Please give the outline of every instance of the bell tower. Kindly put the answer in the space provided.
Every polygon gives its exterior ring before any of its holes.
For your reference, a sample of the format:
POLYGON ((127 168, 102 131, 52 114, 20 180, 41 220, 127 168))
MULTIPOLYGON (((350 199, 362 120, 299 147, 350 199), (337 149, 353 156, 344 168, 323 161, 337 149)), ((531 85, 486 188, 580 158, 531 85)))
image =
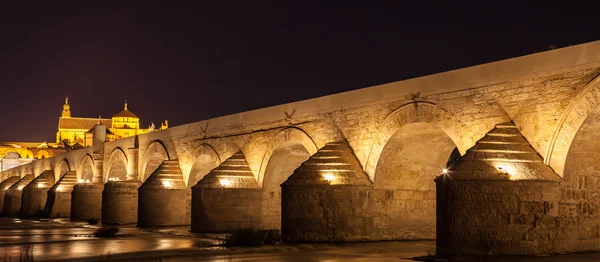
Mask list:
POLYGON ((65 105, 64 103, 63 108, 61 116, 63 118, 69 118, 71 117, 70 106, 68 103, 68 97, 66 97, 65 101, 65 105))

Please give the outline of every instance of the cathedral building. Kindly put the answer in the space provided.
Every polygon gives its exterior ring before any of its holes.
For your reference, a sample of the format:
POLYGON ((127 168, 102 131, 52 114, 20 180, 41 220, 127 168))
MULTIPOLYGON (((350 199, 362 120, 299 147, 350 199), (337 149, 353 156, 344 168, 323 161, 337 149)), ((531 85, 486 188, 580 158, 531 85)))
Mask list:
POLYGON ((109 119, 95 118, 72 117, 69 103, 66 97, 58 124, 58 130, 56 134, 56 143, 38 142, 0 142, 0 171, 2 171, 40 159, 48 158, 77 148, 92 146, 95 125, 102 125, 106 127, 106 141, 110 141, 168 128, 168 121, 166 120, 162 123, 160 128, 155 128, 153 123, 148 129, 140 129, 140 119, 128 109, 127 102, 125 102, 124 109, 109 119))
POLYGON ((153 123, 148 129, 140 129, 140 120, 135 114, 128 110, 127 101, 124 105, 124 109, 109 119, 95 118, 72 117, 69 103, 67 97, 58 123, 58 130, 56 134, 56 143, 65 147, 69 147, 73 148, 90 146, 93 128, 97 124, 101 124, 107 126, 106 140, 110 141, 146 133, 157 130, 162 130, 168 128, 168 121, 166 120, 162 123, 160 128, 156 129, 153 123))

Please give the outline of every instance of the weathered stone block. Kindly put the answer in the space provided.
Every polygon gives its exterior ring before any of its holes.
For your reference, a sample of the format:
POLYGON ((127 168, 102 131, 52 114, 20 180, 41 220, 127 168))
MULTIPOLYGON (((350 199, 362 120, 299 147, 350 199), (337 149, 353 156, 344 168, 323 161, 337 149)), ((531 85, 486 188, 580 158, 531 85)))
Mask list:
POLYGON ((89 184, 78 184, 74 186, 71 199, 71 221, 84 221, 93 219, 98 220, 102 220, 102 193, 104 189, 103 185, 89 184))
POLYGON ((139 181, 109 181, 104 185, 104 189, 102 193, 102 223, 107 225, 120 224, 137 224, 138 208, 138 189, 141 184, 139 181))
POLYGON ((206 188, 194 187, 192 190, 192 211, 191 232, 227 232, 247 228, 258 228, 261 223, 261 203, 262 193, 259 188, 254 189, 232 188, 206 188))

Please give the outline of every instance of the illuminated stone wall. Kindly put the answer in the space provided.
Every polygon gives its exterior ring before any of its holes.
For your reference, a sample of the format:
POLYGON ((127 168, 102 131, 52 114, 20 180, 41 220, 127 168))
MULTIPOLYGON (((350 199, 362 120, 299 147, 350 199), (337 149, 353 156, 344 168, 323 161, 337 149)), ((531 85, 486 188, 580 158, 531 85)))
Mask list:
MULTIPOLYGON (((408 80, 196 122, 105 143, 101 153, 87 148, 40 160, 0 173, 2 180, 13 175, 22 177, 29 172, 39 176, 44 170, 54 170, 57 177, 68 170, 77 172, 78 179, 89 178, 90 170, 99 183, 106 183, 111 177, 143 183, 162 162, 168 160, 178 161, 186 188, 191 188, 210 171, 241 149, 261 191, 261 215, 264 219, 263 227, 276 229, 278 221, 273 213, 280 212, 280 207, 274 205, 278 197, 277 185, 293 173, 293 167, 328 143, 346 140, 365 174, 373 185, 363 211, 373 217, 374 232, 368 239, 407 239, 434 238, 435 195, 433 178, 440 173, 454 149, 463 154, 497 124, 513 121, 529 143, 560 176, 565 176, 561 213, 569 211, 569 217, 588 217, 595 206, 591 200, 582 201, 580 196, 593 197, 587 187, 593 184, 595 170, 581 170, 583 166, 594 166, 595 157, 583 154, 597 151, 587 142, 572 142, 580 148, 573 150, 573 161, 566 158, 573 139, 597 102, 600 86, 597 76, 600 71, 600 42, 585 44, 408 80), (282 152, 288 152, 289 163, 282 152)), ((587 226, 586 218, 575 220, 587 226)), ((583 133, 581 141, 591 141, 583 133)), ((253 207, 252 214, 256 214, 257 207, 253 207)))

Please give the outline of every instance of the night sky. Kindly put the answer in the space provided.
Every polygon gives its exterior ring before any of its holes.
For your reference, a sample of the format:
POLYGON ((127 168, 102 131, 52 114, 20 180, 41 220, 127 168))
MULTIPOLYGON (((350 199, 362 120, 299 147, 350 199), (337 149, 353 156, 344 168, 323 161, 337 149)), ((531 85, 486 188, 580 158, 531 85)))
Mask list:
POLYGON ((592 6, 553 6, 552 2, 516 3, 504 6, 477 5, 459 6, 426 0, 422 6, 402 4, 409 1, 395 1, 395 5, 366 6, 377 1, 364 1, 360 4, 352 4, 348 1, 326 4, 316 2, 293 5, 290 1, 223 1, 221 6, 209 5, 207 1, 81 1, 72 2, 43 1, 27 4, 4 1, 0 7, 0 141, 54 141, 58 122, 65 96, 69 97, 72 115, 76 117, 110 117, 122 110, 124 100, 128 100, 130 110, 139 116, 145 128, 153 121, 158 127, 165 118, 174 126, 239 112, 341 92, 548 50, 549 46, 563 47, 600 39, 599 22, 592 6))

